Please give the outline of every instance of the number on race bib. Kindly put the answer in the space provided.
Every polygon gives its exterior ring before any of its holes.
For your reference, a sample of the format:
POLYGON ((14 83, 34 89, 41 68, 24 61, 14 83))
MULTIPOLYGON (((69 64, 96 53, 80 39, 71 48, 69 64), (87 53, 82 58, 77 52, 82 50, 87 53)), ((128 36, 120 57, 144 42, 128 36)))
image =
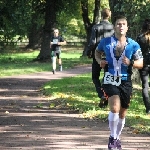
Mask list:
POLYGON ((114 76, 108 72, 105 72, 104 80, 104 84, 110 84, 118 86, 121 84, 121 77, 117 76, 114 76))

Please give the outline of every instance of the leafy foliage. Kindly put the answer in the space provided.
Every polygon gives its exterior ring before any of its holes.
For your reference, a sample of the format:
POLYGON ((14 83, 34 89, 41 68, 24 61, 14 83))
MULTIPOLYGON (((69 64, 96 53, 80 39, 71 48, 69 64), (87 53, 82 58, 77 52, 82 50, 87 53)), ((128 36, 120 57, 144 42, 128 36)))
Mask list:
MULTIPOLYGON (((6 0, 7 1, 1 1, 1 9, 0 14, 1 12, 0 21, 0 29, 1 33, 0 34, 2 35, 0 41, 2 41, 7 42, 11 40, 13 41, 13 37, 17 36, 15 35, 21 35, 19 36, 23 37, 29 34, 28 33, 30 27, 33 22, 32 21, 33 18, 37 23, 39 25, 43 23, 41 19, 42 18, 44 18, 44 13, 43 15, 44 9, 44 1, 33 0, 29 0, 27 3, 26 0, 12 0, 10 4, 10 1, 6 0), (34 13, 37 16, 35 17, 34 13), (31 17, 33 17, 34 15, 34 18, 31 17)), ((20 40, 19 38, 18 40, 20 40)))
POLYGON ((141 27, 142 24, 145 19, 150 17, 150 14, 148 13, 150 10, 150 4, 149 0, 122 0, 124 1, 117 0, 113 1, 109 0, 110 6, 111 6, 112 14, 112 21, 114 21, 114 17, 119 14, 122 14, 126 16, 128 20, 129 26, 129 31, 128 33, 131 37, 136 38, 140 31, 141 27), (129 4, 130 2, 130 6, 129 4))
MULTIPOLYGON (((64 36, 76 36, 84 38, 88 38, 90 34, 90 30, 87 32, 85 27, 91 26, 96 23, 94 19, 95 15, 94 16, 95 11, 97 2, 100 2, 100 10, 105 7, 109 7, 109 3, 112 11, 112 20, 115 15, 119 12, 123 12, 127 16, 129 23, 129 32, 128 32, 130 36, 135 38, 139 32, 142 23, 144 19, 150 17, 150 12, 149 14, 150 9, 149 0, 112 0, 114 1, 108 0, 78 0, 75 1, 71 0, 55 0, 55 6, 53 14, 56 14, 57 20, 54 25, 59 28, 64 36), (83 13, 85 13, 87 21, 84 21, 82 17, 83 13), (82 6, 84 7, 85 12, 83 12, 82 6)), ((32 31, 34 26, 37 30, 40 29, 41 31, 46 28, 48 32, 51 30, 49 24, 46 24, 49 26, 44 26, 45 22, 46 13, 45 13, 47 5, 45 0, 27 0, 29 1, 23 0, 12 0, 11 3, 7 0, 4 1, 0 0, 0 14, 1 12, 0 21, 0 41, 9 42, 14 40, 14 36, 19 35, 18 41, 21 41, 24 36, 28 36, 32 31)), ((47 23, 51 20, 48 18, 47 23)))

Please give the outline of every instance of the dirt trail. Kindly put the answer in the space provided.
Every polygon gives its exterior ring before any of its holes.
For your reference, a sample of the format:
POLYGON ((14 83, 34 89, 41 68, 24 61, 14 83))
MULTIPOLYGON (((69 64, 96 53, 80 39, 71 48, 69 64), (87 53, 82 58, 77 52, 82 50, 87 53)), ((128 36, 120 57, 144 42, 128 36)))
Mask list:
MULTIPOLYGON (((54 76, 51 72, 45 72, 27 75, 14 76, 10 77, 0 78, 0 140, 0 150, 74 150, 107 150, 108 134, 109 136, 108 124, 107 122, 103 122, 99 120, 87 120, 83 119, 80 115, 73 112, 64 111, 63 109, 48 109, 48 103, 47 98, 41 95, 39 90, 42 85, 48 81, 55 79, 60 79, 66 77, 74 76, 82 73, 91 72, 91 66, 81 66, 76 68, 61 72, 57 72, 54 76), (41 103, 43 104, 43 108, 37 108, 36 106, 41 103)), ((125 128, 121 137, 123 150, 150 150, 150 136, 143 134, 132 134, 129 128, 125 127, 125 128)))

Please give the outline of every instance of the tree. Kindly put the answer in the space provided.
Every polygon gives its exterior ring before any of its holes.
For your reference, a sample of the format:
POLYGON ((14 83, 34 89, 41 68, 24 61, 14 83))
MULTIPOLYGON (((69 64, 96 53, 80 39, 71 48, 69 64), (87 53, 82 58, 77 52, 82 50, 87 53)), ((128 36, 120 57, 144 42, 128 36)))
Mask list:
POLYGON ((30 4, 31 8, 31 19, 30 24, 27 30, 28 30, 27 36, 29 40, 29 42, 27 46, 26 45, 27 50, 28 48, 35 49, 40 47, 41 46, 41 42, 42 30, 44 19, 45 13, 45 2, 43 1, 36 0, 32 0, 30 4))
POLYGON ((12 41, 13 41, 13 39, 16 35, 25 36, 27 32, 27 28, 29 27, 30 21, 30 13, 31 15, 30 2, 31 0, 28 1, 28 3, 25 2, 25 0, 15 0, 11 1, 5 0, 6 1, 1 1, 0 12, 1 13, 0 20, 0 30, 4 32, 2 34, 4 38, 5 39, 2 39, 3 42, 12 41))
MULTIPOLYGON (((27 36, 29 39, 29 43, 28 48, 36 48, 40 40, 42 40, 41 44, 42 44, 41 50, 37 58, 40 60, 47 58, 50 54, 50 50, 48 45, 48 41, 51 35, 50 33, 53 27, 57 27, 63 30, 63 34, 67 34, 68 38, 71 34, 73 36, 85 38, 87 42, 84 51, 84 55, 86 47, 89 42, 91 31, 93 25, 99 22, 100 16, 100 11, 105 7, 109 7, 108 0, 75 0, 77 1, 71 0, 28 0, 28 2, 25 0, 14 0, 10 1, 6 0, 1 2, 0 9, 1 16, 0 17, 0 34, 3 35, 0 40, 8 41, 12 40, 13 42, 15 36, 18 35, 21 37, 27 36)), ((150 9, 149 0, 109 0, 110 7, 112 12, 112 23, 115 15, 119 12, 124 12, 128 19, 129 23, 129 33, 132 37, 136 37, 139 32, 139 28, 142 22, 146 17, 150 17, 150 12, 149 14, 150 9)))
MULTIPOLYGON (((80 10, 79 7, 81 5, 82 18, 84 26, 86 33, 86 37, 87 41, 84 50, 83 55, 85 55, 86 48, 88 43, 89 43, 89 38, 90 40, 92 26, 100 21, 100 0, 95 0, 95 5, 93 17, 93 21, 92 22, 90 21, 89 12, 89 2, 92 3, 92 1, 86 0, 69 1, 67 0, 58 0, 54 2, 54 0, 50 1, 46 0, 46 7, 45 12, 46 10, 45 17, 45 23, 43 31, 43 36, 42 41, 41 50, 36 60, 41 60, 50 59, 50 52, 49 43, 52 29, 57 26, 59 26, 59 24, 57 21, 57 16, 63 12, 65 12, 69 14, 71 16, 77 17, 78 19, 78 15, 75 15, 77 11, 75 10, 80 10), (80 2, 80 5, 78 5, 78 2, 80 2), (78 9, 75 9, 76 7, 78 9), (74 9, 72 9, 73 7, 74 9)), ((69 17, 66 18, 69 19, 69 17)))
MULTIPOLYGON (((96 21, 97 16, 96 18, 96 13, 95 11, 94 16, 93 23, 90 22, 88 10, 88 0, 81 0, 82 15, 83 20, 86 33, 86 37, 87 41, 84 48, 83 55, 84 56, 86 52, 86 49, 90 40, 91 32, 92 27, 95 22, 96 24, 97 19, 96 21)), ((100 2, 100 0, 96 0, 94 1, 99 1, 100 2)), ((100 7, 96 7, 99 12, 98 8, 100 7)), ((99 2, 98 6, 100 5, 100 4, 99 2)), ((98 15, 99 17, 99 14, 98 15)))
POLYGON ((56 0, 46 0, 45 13, 45 24, 43 28, 41 48, 40 52, 37 58, 37 60, 43 61, 44 60, 50 59, 50 36, 52 31, 51 31, 54 26, 54 24, 56 21, 56 9, 55 11, 56 5, 56 0))
POLYGON ((56 27, 56 21, 57 23, 56 16, 57 18, 57 13, 60 9, 60 7, 62 3, 62 1, 60 0, 46 0, 45 11, 45 24, 43 28, 43 33, 41 34, 43 34, 42 38, 41 49, 39 54, 35 60, 41 61, 45 61, 51 59, 51 57, 50 52, 51 54, 50 47, 50 39, 52 31, 52 29, 56 27))
POLYGON ((136 38, 140 31, 141 26, 144 19, 150 17, 150 14, 148 13, 150 10, 150 1, 146 0, 112 0, 114 1, 110 0, 109 1, 110 8, 112 12, 112 22, 114 22, 114 19, 116 15, 121 14, 125 15, 127 18, 129 27, 128 34, 130 36, 133 38, 136 38), (130 6, 129 4, 130 2, 130 6))
POLYGON ((0 37, 0 44, 4 45, 3 43, 9 44, 12 40, 12 42, 16 42, 20 41, 25 37, 27 37, 29 39, 29 43, 26 48, 30 48, 34 49, 38 47, 40 44, 41 35, 44 17, 45 15, 45 0, 27 0, 29 1, 23 0, 12 0, 11 3, 7 0, 3 1, 1 1, 0 10, 1 15, 0 18, 0 35, 3 35, 1 36, 0 37), (18 38, 18 39, 16 38, 17 36, 18 38))

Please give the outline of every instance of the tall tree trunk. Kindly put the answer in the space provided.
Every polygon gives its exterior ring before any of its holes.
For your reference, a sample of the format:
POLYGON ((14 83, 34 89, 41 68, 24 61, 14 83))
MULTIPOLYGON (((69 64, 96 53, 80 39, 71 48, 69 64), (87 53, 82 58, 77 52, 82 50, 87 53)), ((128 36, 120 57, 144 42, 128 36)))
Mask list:
POLYGON ((46 0, 46 9, 45 20, 45 24, 43 30, 43 34, 42 38, 41 49, 39 54, 37 58, 37 60, 42 61, 50 60, 51 59, 50 55, 51 51, 50 50, 50 35, 51 37, 52 28, 53 28, 56 21, 56 4, 57 4, 55 0, 46 0))
POLYGON ((28 37, 29 41, 29 44, 25 47, 27 48, 36 49, 40 47, 41 45, 41 37, 42 33, 41 35, 42 31, 42 28, 39 28, 38 30, 37 25, 36 23, 32 23, 32 26, 30 28, 28 37))

